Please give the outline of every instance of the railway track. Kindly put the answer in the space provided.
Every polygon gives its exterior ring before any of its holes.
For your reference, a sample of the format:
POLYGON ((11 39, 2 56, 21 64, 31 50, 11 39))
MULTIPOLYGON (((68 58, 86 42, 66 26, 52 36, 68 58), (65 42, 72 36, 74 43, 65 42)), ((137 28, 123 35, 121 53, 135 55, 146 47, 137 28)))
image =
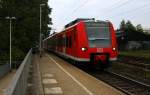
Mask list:
POLYGON ((148 69, 150 70, 150 60, 149 60, 142 58, 133 57, 123 56, 124 57, 120 57, 118 60, 118 62, 122 63, 126 62, 124 63, 127 64, 139 67, 143 68, 148 69))
POLYGON ((123 61, 125 62, 121 61, 116 62, 118 63, 122 63, 128 65, 135 66, 146 70, 150 70, 150 64, 146 64, 139 62, 141 63, 136 62, 132 61, 134 62, 130 62, 126 61, 127 62, 123 61))
POLYGON ((95 71, 97 72, 90 73, 90 74, 99 79, 116 88, 124 92, 125 94, 130 95, 150 95, 150 85, 145 84, 132 79, 126 77, 115 73, 114 72, 106 71, 105 71, 102 73, 95 71))

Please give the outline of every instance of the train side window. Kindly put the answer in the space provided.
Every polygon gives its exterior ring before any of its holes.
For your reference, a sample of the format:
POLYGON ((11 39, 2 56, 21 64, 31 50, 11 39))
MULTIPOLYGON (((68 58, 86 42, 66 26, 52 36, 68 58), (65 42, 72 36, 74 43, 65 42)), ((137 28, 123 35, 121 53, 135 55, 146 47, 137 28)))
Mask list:
POLYGON ((73 31, 74 35, 74 40, 76 40, 76 29, 75 27, 73 31))
POLYGON ((66 47, 66 37, 64 37, 64 47, 66 47))
POLYGON ((68 47, 68 37, 66 37, 66 47, 68 47))
POLYGON ((57 45, 58 41, 56 38, 55 46, 58 47, 58 43, 57 45))
POLYGON ((58 48, 60 44, 59 41, 59 36, 57 39, 57 46, 58 48))
POLYGON ((61 38, 59 38, 59 42, 58 40, 59 43, 59 46, 61 46, 61 38))
POLYGON ((62 38, 62 42, 63 40, 62 45, 63 47, 64 45, 64 38, 62 38))
POLYGON ((60 39, 60 42, 61 46, 60 44, 61 48, 63 44, 63 39, 61 37, 60 39))
POLYGON ((57 46, 61 45, 60 44, 59 41, 59 37, 57 40, 57 46))

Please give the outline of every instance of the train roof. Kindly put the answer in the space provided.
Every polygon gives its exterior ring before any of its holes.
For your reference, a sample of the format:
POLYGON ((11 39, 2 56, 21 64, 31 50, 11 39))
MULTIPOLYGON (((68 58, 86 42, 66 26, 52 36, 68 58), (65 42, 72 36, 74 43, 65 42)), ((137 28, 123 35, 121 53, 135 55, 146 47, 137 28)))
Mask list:
POLYGON ((75 19, 74 21, 72 21, 64 26, 64 28, 61 32, 57 32, 57 33, 51 35, 43 40, 44 41, 50 38, 55 35, 60 34, 64 32, 65 32, 65 30, 69 29, 75 25, 79 22, 81 21, 88 22, 110 22, 108 20, 104 21, 99 20, 95 20, 95 18, 79 18, 75 19))
POLYGON ((46 38, 42 41, 45 41, 57 34, 59 33, 56 32, 50 35, 46 38))
POLYGON ((93 18, 77 18, 77 19, 65 25, 65 28, 67 28, 81 21, 95 21, 95 19, 93 18))
POLYGON ((100 20, 95 20, 95 18, 79 18, 75 19, 74 21, 72 21, 64 26, 64 29, 69 28, 71 26, 72 26, 81 21, 88 22, 109 22, 109 20, 104 21, 100 20))

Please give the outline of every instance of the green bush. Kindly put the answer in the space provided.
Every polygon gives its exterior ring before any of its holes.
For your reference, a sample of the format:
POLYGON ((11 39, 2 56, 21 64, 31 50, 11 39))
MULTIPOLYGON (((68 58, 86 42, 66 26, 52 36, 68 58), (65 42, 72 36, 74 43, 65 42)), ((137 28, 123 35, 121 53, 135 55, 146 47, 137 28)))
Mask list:
POLYGON ((12 60, 14 61, 18 61, 23 60, 26 54, 20 49, 15 47, 13 48, 12 49, 12 60))
MULTIPOLYGON (((12 61, 19 61, 23 60, 26 54, 20 49, 19 48, 13 47, 12 50, 12 61)), ((9 61, 10 60, 10 56, 9 53, 10 55, 9 51, 5 52, 2 52, 0 55, 0 61, 9 61)))
POLYGON ((0 61, 8 61, 9 59, 9 54, 5 52, 6 53, 1 53, 0 56, 0 61))

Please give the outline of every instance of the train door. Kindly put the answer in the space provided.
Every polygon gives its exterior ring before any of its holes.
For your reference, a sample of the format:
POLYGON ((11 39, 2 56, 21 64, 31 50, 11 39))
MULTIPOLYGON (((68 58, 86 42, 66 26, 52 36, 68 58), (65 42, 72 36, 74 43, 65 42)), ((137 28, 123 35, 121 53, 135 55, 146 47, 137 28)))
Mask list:
POLYGON ((54 37, 55 41, 54 43, 56 44, 54 44, 55 48, 54 46, 56 52, 58 48, 57 45, 58 41, 57 43, 58 39, 57 41, 57 35, 55 39, 54 37))
POLYGON ((63 54, 66 54, 66 34, 63 34, 63 54))
POLYGON ((76 34, 76 27, 75 27, 72 32, 72 46, 73 52, 73 56, 76 57, 76 53, 77 43, 76 39, 77 41, 76 34))

